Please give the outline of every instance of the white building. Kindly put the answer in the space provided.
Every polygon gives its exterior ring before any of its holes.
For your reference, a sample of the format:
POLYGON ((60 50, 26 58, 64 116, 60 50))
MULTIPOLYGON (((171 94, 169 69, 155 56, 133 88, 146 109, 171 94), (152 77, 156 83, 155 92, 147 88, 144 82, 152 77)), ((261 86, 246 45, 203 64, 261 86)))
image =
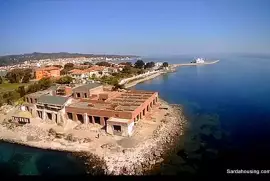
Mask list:
POLYGON ((195 63, 204 63, 205 62, 203 58, 197 58, 195 61, 195 63))
POLYGON ((157 67, 159 67, 163 65, 163 63, 161 62, 156 62, 155 65, 157 67))

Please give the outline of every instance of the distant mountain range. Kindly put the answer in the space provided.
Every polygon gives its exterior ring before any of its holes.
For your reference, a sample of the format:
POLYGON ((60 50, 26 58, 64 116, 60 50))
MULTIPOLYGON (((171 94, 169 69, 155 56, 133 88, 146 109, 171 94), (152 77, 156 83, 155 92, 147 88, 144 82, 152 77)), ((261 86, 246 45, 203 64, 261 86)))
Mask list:
POLYGON ((21 63, 25 61, 32 60, 50 59, 65 58, 71 58, 84 57, 89 58, 100 57, 115 58, 119 58, 126 57, 135 58, 139 56, 131 55, 104 55, 90 54, 72 53, 63 52, 55 53, 47 53, 33 52, 35 53, 16 55, 12 55, 0 56, 0 66, 10 65, 15 64, 21 63))

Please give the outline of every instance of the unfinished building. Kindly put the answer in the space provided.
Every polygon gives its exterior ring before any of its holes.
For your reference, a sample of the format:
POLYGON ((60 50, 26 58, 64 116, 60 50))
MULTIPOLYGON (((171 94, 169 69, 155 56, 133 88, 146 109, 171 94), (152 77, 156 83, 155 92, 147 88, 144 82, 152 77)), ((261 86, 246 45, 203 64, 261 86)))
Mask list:
POLYGON ((134 125, 148 113, 158 101, 158 92, 136 91, 132 91, 122 92, 102 92, 92 99, 82 99, 78 102, 66 106, 66 113, 67 119, 70 119, 74 121, 79 121, 85 124, 98 124, 102 125, 105 130, 110 134, 124 136, 131 136, 134 129, 134 125))
POLYGON ((103 91, 103 86, 100 84, 94 83, 90 83, 92 84, 87 84, 77 87, 72 90, 73 92, 73 98, 79 99, 82 98, 90 98, 90 96, 96 93, 98 93, 102 91, 103 91))
POLYGON ((138 121, 144 117, 158 102, 158 94, 157 92, 130 90, 123 92, 106 90, 101 84, 92 83, 72 88, 68 86, 55 86, 45 91, 38 92, 31 94, 25 96, 26 103, 25 105, 27 110, 32 113, 33 117, 38 117, 44 120, 51 120, 57 123, 65 123, 67 120, 78 121, 84 124, 99 124, 108 134, 123 136, 131 136, 134 130, 134 127, 138 121))
POLYGON ((71 102, 71 100, 67 97, 56 96, 48 95, 41 95, 37 100, 36 106, 36 110, 38 117, 44 120, 49 120, 54 121, 59 124, 63 124, 65 123, 65 119, 64 117, 65 111, 64 109, 67 104, 71 102))

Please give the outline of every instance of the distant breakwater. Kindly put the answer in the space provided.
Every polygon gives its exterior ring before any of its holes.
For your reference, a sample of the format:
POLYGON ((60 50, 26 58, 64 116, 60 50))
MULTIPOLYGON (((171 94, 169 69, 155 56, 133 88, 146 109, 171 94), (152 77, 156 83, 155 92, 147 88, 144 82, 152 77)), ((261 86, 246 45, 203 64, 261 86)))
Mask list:
POLYGON ((221 60, 217 60, 215 61, 210 62, 198 63, 188 63, 176 64, 172 65, 175 67, 188 66, 193 66, 204 65, 208 65, 217 63, 221 60))

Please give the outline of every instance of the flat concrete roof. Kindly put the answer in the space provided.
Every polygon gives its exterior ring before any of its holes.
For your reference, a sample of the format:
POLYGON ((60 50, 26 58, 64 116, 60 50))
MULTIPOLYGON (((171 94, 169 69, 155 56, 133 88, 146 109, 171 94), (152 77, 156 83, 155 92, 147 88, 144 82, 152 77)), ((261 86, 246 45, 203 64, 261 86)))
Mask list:
POLYGON ((101 109, 106 110, 104 109, 108 108, 112 106, 109 104, 96 103, 82 102, 76 102, 78 103, 73 103, 66 107, 84 108, 93 109, 101 109), (92 104, 94 106, 89 106, 92 104))
POLYGON ((68 97, 55 96, 47 95, 43 95, 38 98, 38 102, 45 104, 61 105, 61 106, 65 104, 65 102, 70 98, 68 97))
POLYGON ((94 83, 90 83, 88 84, 87 84, 80 86, 74 88, 73 91, 83 91, 95 88, 101 86, 102 86, 102 84, 94 83))
POLYGON ((49 94, 50 90, 43 90, 45 91, 40 91, 33 93, 25 95, 27 96, 39 97, 43 95, 49 94))
POLYGON ((127 123, 131 120, 128 119, 124 119, 120 118, 111 117, 106 121, 109 122, 116 122, 123 123, 127 123))
MULTIPOLYGON (((133 93, 135 92, 120 93, 116 92, 115 94, 112 91, 111 93, 107 92, 112 95, 114 94, 114 96, 109 99, 103 103, 99 102, 92 102, 94 103, 88 102, 79 102, 71 104, 67 107, 82 108, 87 109, 104 110, 119 111, 126 112, 130 112, 134 111, 142 104, 154 94, 156 92, 152 92, 145 94, 143 93, 145 92, 133 93)), ((106 92, 101 92, 104 93, 106 92)))

